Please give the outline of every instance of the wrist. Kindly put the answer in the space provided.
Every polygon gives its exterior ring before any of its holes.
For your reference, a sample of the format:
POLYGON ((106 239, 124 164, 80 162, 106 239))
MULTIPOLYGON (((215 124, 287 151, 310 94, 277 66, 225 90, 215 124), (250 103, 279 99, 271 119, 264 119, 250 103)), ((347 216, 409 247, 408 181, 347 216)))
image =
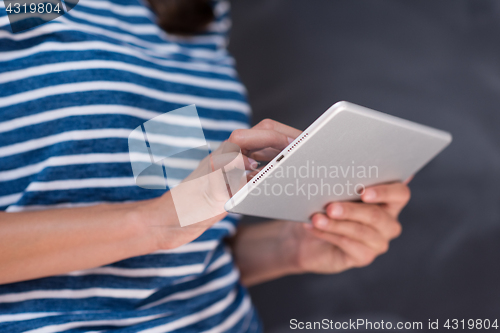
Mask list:
POLYGON ((190 203, 190 211, 181 212, 182 218, 198 221, 190 225, 182 225, 178 216, 180 207, 175 205, 172 191, 169 191, 160 197, 154 199, 138 202, 130 214, 131 220, 135 221, 145 238, 148 239, 150 252, 161 250, 168 250, 176 248, 192 241, 197 238, 212 225, 223 218, 228 213, 224 212, 217 215, 215 211, 208 214, 204 211, 200 216, 201 207, 204 202, 197 200, 198 197, 193 195, 184 197, 184 201, 190 203), (213 216, 207 219, 206 216, 213 216))
POLYGON ((233 242, 233 246, 236 263, 240 270, 242 283, 248 286, 260 283, 287 275, 301 273, 297 268, 295 257, 294 240, 289 237, 290 228, 287 224, 290 222, 278 221, 273 221, 251 226, 241 226, 233 242))
POLYGON ((128 206, 126 211, 125 218, 126 224, 135 232, 135 237, 141 241, 144 254, 151 253, 163 249, 168 249, 168 248, 163 236, 165 231, 169 227, 166 221, 170 220, 168 212, 171 212, 169 200, 163 196, 158 198, 136 202, 128 206))
POLYGON ((301 232, 296 229, 304 227, 299 222, 281 221, 275 221, 280 226, 279 235, 277 242, 279 246, 279 251, 281 260, 284 267, 283 269, 289 274, 298 274, 305 273, 301 259, 300 252, 300 238, 301 232))

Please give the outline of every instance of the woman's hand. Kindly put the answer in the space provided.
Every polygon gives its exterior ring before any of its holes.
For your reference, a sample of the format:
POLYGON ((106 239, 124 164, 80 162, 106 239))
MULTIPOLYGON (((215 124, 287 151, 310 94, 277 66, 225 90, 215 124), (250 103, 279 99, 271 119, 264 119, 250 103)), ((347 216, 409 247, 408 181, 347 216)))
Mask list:
POLYGON ((277 278, 285 275, 311 272, 318 273, 337 273, 355 267, 367 266, 378 256, 388 250, 390 241, 401 234, 401 226, 397 219, 399 214, 410 198, 410 191, 406 184, 399 183, 369 187, 361 197, 362 202, 345 202, 333 203, 328 206, 325 214, 317 214, 312 217, 312 225, 288 221, 276 221, 240 227, 233 243, 234 254, 241 273, 241 279, 244 284, 251 285, 277 278))
MULTIPOLYGON (((159 249, 171 249, 187 243, 195 239, 211 226, 226 215, 224 205, 229 198, 225 181, 221 173, 214 172, 227 163, 223 162, 228 156, 232 159, 238 149, 232 147, 239 147, 243 156, 243 163, 246 170, 255 170, 257 164, 255 160, 267 160, 273 157, 290 143, 301 131, 269 119, 265 119, 251 129, 240 129, 233 131, 226 143, 224 149, 219 149, 202 161, 199 166, 182 184, 168 192, 162 197, 144 206, 138 218, 142 218, 144 214, 149 215, 151 230, 155 232, 158 238, 159 249), (181 219, 185 221, 197 221, 194 224, 183 226, 181 219), (219 150, 226 151, 230 150, 232 154, 220 153, 219 150), (207 170, 213 171, 207 175, 207 170), (164 218, 166 213, 170 218, 164 218)), ((242 186, 249 179, 243 179, 242 186)))
POLYGON ((410 191, 407 185, 402 183, 392 183, 394 184, 381 185, 368 188, 361 197, 362 202, 339 202, 328 205, 325 214, 315 214, 312 219, 312 224, 300 224, 289 222, 286 227, 290 236, 293 241, 288 245, 294 248, 296 269, 301 272, 336 273, 355 267, 362 267, 370 264, 378 256, 386 252, 389 248, 389 242, 400 235, 402 228, 398 220, 398 215, 410 199, 410 191))

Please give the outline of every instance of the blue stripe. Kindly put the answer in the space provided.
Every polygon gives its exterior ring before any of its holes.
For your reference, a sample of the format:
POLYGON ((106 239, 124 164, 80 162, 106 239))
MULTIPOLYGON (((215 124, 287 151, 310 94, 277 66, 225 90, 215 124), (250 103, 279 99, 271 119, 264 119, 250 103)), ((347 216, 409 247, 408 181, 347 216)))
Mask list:
MULTIPOLYGON (((8 132, 0 133, 0 139, 5 147, 12 144, 18 143, 26 131, 32 131, 36 134, 29 138, 32 139, 41 138, 71 131, 110 129, 129 129, 131 131, 143 123, 144 119, 127 115, 119 114, 97 114, 93 115, 72 116, 54 120, 19 128, 8 132)), ((188 125, 186 126, 166 124, 162 124, 163 135, 178 137, 196 137, 196 129, 188 125)), ((211 136, 218 136, 217 131, 211 131, 211 136)))
MULTIPOLYGON (((160 112, 167 110, 174 110, 186 106, 186 104, 182 104, 162 101, 152 98, 126 92, 102 90, 104 91, 94 91, 69 93, 50 96, 16 104, 17 105, 0 108, 0 114, 5 115, 4 121, 17 118, 21 114, 25 116, 38 113, 43 111, 69 107, 80 106, 82 103, 82 99, 91 101, 90 103, 86 103, 86 105, 98 104, 130 106, 140 108, 146 105, 148 110, 160 112)), ((197 105, 199 115, 204 118, 211 118, 217 120, 231 120, 243 122, 248 122, 248 116, 240 112, 221 110, 216 110, 197 105)), ((244 98, 240 96, 239 101, 244 103, 244 98)))
POLYGON ((145 200, 155 198, 165 193, 165 191, 159 190, 148 190, 140 188, 136 186, 127 186, 129 187, 109 188, 92 188, 60 190, 39 192, 26 192, 16 205, 47 205, 65 203, 92 203, 97 201, 112 202, 117 202, 141 200, 145 200))
POLYGON ((235 100, 240 101, 244 101, 240 93, 215 89, 210 89, 184 84, 149 78, 130 72, 111 69, 86 69, 84 70, 75 70, 62 72, 27 78, 10 83, 0 93, 0 98, 12 95, 13 92, 20 93, 37 89, 49 86, 48 82, 57 83, 57 85, 98 81, 112 81, 116 78, 119 78, 120 82, 129 82, 137 85, 139 83, 143 87, 171 93, 175 93, 187 95, 194 95, 200 97, 235 100))
MULTIPOLYGON (((36 53, 27 57, 20 57, 14 61, 10 61, 7 70, 12 71, 47 64, 84 60, 104 60, 115 61, 133 64, 144 67, 161 70, 166 70, 170 73, 180 73, 189 74, 209 78, 222 79, 234 82, 239 82, 234 77, 226 74, 222 74, 215 72, 210 72, 198 70, 192 70, 174 66, 160 65, 156 63, 144 60, 138 57, 126 54, 111 51, 103 50, 61 51, 54 47, 54 50, 36 53)), ((165 57, 156 57, 148 54, 144 57, 155 59, 161 62, 165 60, 169 61, 172 60, 165 57)), ((80 45, 77 42, 72 45, 80 45)), ((52 43, 57 41, 46 41, 52 43)), ((87 42, 85 41, 78 41, 81 43, 87 42)), ((194 65, 200 62, 193 62, 194 65)), ((216 67, 225 67, 212 65, 216 67)), ((0 63, 2 63, 1 58, 0 63)))
MULTIPOLYGON (((0 38, 0 51, 13 51, 20 50, 35 46, 41 43, 51 40, 56 40, 60 42, 75 42, 87 40, 89 33, 79 30, 79 28, 70 26, 71 29, 60 32, 53 32, 24 38, 17 40, 10 38, 0 38), (57 35, 57 39, 52 38, 57 35)), ((193 44, 185 44, 181 45, 177 44, 180 48, 163 54, 166 59, 173 59, 182 61, 203 60, 210 64, 214 64, 221 63, 224 59, 219 56, 212 59, 201 58, 191 54, 193 51, 202 50, 209 52, 214 52, 193 44)), ((91 40, 96 41, 106 42, 111 44, 122 45, 126 43, 131 46, 140 50, 146 50, 146 46, 138 40, 132 41, 126 41, 120 40, 120 35, 115 38, 102 35, 98 35, 91 40)), ((153 47, 152 52, 159 54, 164 52, 157 48, 168 44, 163 43, 147 42, 153 47)), ((52 21, 43 25, 56 25, 61 26, 61 23, 52 21)), ((141 36, 137 38, 142 39, 141 36)))

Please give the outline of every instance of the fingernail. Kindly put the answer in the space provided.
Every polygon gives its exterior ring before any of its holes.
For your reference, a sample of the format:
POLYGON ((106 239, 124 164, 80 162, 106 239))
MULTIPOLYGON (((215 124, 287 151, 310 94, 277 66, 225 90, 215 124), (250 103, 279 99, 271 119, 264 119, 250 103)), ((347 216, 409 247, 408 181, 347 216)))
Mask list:
POLYGON ((295 140, 293 138, 287 137, 288 141, 289 144, 293 142, 295 140))
POLYGON ((315 225, 320 228, 323 228, 327 226, 328 224, 328 220, 325 216, 321 215, 317 218, 315 225))
POLYGON ((337 203, 335 203, 334 205, 333 203, 333 208, 331 210, 331 215, 336 217, 340 217, 343 213, 343 208, 341 204, 337 203))
POLYGON ((376 197, 376 192, 372 189, 367 189, 364 194, 363 198, 366 200, 370 201, 375 199, 376 197))
POLYGON ((249 164, 250 164, 250 168, 253 170, 257 168, 258 166, 258 162, 251 158, 248 158, 249 164))

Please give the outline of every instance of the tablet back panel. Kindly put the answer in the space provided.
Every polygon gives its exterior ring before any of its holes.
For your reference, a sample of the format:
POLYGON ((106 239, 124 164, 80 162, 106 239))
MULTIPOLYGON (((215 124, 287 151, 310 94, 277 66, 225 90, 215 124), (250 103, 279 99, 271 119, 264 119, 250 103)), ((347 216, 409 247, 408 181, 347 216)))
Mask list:
POLYGON ((346 102, 339 102, 332 106, 280 154, 272 161, 226 204, 226 210, 231 212, 263 217, 307 222, 315 212, 323 212, 327 204, 333 201, 352 200, 359 199, 358 192, 371 185, 405 180, 412 176, 448 145, 451 141, 451 135, 445 132, 346 102))

